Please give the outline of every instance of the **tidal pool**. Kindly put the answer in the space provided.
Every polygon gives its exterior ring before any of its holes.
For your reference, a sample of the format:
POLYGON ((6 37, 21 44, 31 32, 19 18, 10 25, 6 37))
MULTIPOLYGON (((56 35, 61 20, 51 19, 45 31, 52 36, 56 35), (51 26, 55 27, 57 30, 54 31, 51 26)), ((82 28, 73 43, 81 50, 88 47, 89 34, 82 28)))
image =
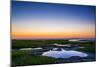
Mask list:
POLYGON ((89 55, 87 53, 79 52, 81 51, 68 50, 69 51, 62 49, 59 51, 55 50, 51 50, 43 53, 42 56, 46 56, 56 58, 68 58, 76 56, 81 57, 87 57, 89 55))
POLYGON ((19 50, 36 50, 41 49, 43 48, 22 48, 19 50))

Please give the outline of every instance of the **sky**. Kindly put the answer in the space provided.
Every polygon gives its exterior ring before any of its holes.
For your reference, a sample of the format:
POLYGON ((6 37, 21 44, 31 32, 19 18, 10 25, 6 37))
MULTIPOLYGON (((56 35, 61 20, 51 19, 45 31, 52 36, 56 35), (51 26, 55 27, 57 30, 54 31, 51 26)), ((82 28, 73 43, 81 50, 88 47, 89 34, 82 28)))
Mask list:
POLYGON ((70 38, 95 38, 95 28, 96 18, 95 14, 96 10, 95 12, 96 7, 94 6, 88 6, 76 5, 60 4, 48 3, 32 2, 13 1, 12 4, 12 24, 11 22, 12 26, 12 38, 15 39, 53 39, 70 38))

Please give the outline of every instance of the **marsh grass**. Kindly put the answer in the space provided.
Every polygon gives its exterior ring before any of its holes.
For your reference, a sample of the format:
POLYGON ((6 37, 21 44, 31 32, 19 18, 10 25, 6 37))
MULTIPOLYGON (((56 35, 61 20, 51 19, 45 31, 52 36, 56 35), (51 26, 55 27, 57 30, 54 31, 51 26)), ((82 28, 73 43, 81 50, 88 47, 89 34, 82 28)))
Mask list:
POLYGON ((30 51, 12 51, 12 66, 19 66, 32 65, 38 65, 47 64, 51 64, 56 63, 57 59, 51 58, 52 57, 40 56, 32 55, 31 56, 30 51))
MULTIPOLYGON (((71 44, 73 45, 78 44, 79 47, 84 47, 84 49, 80 48, 79 50, 78 48, 78 51, 82 51, 95 53, 96 45, 95 47, 95 42, 87 41, 89 42, 70 42, 66 40, 12 40, 12 49, 28 48, 42 47, 46 47, 44 46, 48 47, 53 46, 49 44, 53 44, 55 43, 62 44, 66 44, 64 45, 68 44, 66 45, 71 44)), ((33 65, 37 65, 50 64, 54 64, 58 62, 59 61, 61 60, 49 57, 37 55, 33 55, 31 54, 31 50, 12 50, 11 57, 12 55, 12 66, 18 66, 33 65)))

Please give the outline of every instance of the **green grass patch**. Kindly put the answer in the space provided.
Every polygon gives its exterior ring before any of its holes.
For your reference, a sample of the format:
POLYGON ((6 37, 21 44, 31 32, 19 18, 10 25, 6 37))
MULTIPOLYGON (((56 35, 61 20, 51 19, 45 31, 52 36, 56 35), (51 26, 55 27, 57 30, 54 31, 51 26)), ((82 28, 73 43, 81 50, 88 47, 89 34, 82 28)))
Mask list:
POLYGON ((78 50, 89 52, 94 52, 95 54, 96 50, 96 45, 94 44, 80 44, 81 47, 85 47, 81 49, 81 48, 78 50))
POLYGON ((31 51, 13 51, 12 54, 12 66, 20 66, 31 65, 35 65, 48 64, 52 64, 56 62, 58 60, 50 57, 42 56, 31 55, 30 52, 31 51))

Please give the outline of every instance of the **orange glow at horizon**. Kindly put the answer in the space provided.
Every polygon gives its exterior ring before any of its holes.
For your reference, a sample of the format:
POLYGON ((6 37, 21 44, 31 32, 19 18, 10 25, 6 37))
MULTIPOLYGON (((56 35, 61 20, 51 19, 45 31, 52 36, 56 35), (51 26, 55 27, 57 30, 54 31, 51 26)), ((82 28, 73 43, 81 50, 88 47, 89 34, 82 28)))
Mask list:
POLYGON ((69 32, 70 31, 64 32, 27 32, 23 31, 21 32, 12 32, 12 38, 14 39, 19 38, 17 39, 23 38, 21 39, 26 38, 31 38, 35 39, 36 38, 41 38, 39 39, 44 38, 48 38, 46 39, 51 38, 95 38, 95 32, 93 31, 88 32, 90 31, 75 31, 77 32, 73 31, 69 32))

